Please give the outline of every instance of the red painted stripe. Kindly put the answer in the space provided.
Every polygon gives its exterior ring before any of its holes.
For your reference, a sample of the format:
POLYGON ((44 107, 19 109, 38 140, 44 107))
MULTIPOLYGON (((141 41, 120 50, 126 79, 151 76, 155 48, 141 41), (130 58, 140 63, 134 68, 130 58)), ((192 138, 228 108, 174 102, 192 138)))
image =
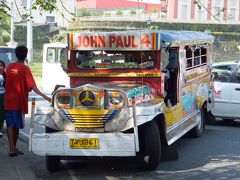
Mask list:
POLYGON ((155 48, 155 38, 154 34, 156 33, 152 33, 152 50, 156 49, 155 48))

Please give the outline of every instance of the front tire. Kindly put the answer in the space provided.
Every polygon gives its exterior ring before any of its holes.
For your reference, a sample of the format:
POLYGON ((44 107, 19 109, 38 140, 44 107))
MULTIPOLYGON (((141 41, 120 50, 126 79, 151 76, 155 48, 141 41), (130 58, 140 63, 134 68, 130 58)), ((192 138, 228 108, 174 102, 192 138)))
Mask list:
POLYGON ((148 122, 145 124, 140 126, 139 129, 139 139, 140 151, 138 155, 140 162, 144 169, 151 170, 153 170, 157 168, 158 167, 161 156, 161 140, 159 130, 157 125, 155 121, 154 120, 149 122, 148 122))
POLYGON ((193 128, 193 129, 189 131, 189 136, 193 138, 195 138, 200 137, 203 133, 205 129, 205 123, 206 113, 202 107, 200 111, 200 117, 199 115, 200 119, 199 123, 193 128))
MULTIPOLYGON (((46 155, 46 168, 47 170, 52 172, 58 170, 60 165, 60 157, 58 156, 50 156, 46 155)), ((57 131, 48 127, 45 127, 45 132, 48 133, 52 133, 57 132, 57 131)))
POLYGON ((55 171, 59 169, 60 164, 60 160, 59 156, 46 156, 46 167, 48 171, 55 171))

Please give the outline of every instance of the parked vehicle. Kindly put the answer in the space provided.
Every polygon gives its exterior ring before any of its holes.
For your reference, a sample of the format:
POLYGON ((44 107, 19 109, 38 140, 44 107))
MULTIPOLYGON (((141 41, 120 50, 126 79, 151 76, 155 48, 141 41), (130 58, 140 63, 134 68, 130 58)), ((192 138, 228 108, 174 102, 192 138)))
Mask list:
POLYGON ((15 48, 13 47, 4 46, 0 46, 0 60, 3 60, 5 63, 7 65, 12 62, 16 61, 17 59, 15 53, 15 48))
POLYGON ((43 52, 42 71, 42 90, 46 92, 50 92, 50 93, 54 90, 55 86, 59 84, 69 87, 69 85, 70 81, 68 76, 63 70, 60 63, 60 59, 61 51, 68 46, 66 45, 68 44, 60 43, 48 43, 43 45, 43 52))
POLYGON ((209 68, 212 55, 213 36, 207 33, 186 31, 138 31, 134 31, 69 33, 68 52, 66 48, 61 57, 61 65, 70 78, 70 88, 61 88, 55 91, 52 98, 52 108, 47 112, 37 112, 42 115, 35 119, 35 123, 39 123, 46 126, 46 133, 33 132, 30 128, 30 150, 36 154, 46 156, 46 166, 48 170, 52 171, 57 169, 62 158, 72 156, 97 156, 101 157, 108 156, 124 157, 136 156, 146 169, 155 169, 158 165, 164 149, 188 132, 193 137, 200 137, 204 130, 204 126, 213 106, 213 91, 210 81, 211 74, 209 68))
POLYGON ((232 62, 227 62, 215 64, 212 65, 212 71, 214 82, 214 89, 215 104, 213 109, 212 112, 215 116, 216 117, 222 118, 225 120, 231 120, 235 119, 240 118, 240 112, 239 114, 240 106, 240 61, 230 61, 232 62))

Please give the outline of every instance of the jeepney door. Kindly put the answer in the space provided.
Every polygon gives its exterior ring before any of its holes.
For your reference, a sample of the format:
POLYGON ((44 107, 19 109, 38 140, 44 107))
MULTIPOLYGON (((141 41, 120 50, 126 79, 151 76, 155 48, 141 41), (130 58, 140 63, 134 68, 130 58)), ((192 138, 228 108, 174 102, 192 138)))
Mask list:
POLYGON ((167 107, 168 107, 166 111, 167 122, 173 124, 180 120, 182 117, 181 108, 179 104, 179 97, 181 92, 179 87, 180 87, 181 84, 179 82, 181 75, 180 70, 182 69, 178 66, 182 64, 179 63, 179 52, 178 48, 171 48, 169 54, 169 63, 167 67, 166 67, 169 72, 170 76, 167 83, 168 89, 165 102, 167 107))

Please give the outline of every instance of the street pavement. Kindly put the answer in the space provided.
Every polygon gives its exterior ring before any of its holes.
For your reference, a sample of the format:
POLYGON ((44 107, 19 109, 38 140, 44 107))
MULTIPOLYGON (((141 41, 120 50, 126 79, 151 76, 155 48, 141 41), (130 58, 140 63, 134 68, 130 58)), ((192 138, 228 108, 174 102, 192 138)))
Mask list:
POLYGON ((30 123, 31 101, 32 97, 36 98, 36 104, 44 102, 44 100, 40 97, 35 94, 30 94, 29 99, 29 112, 30 113, 25 116, 25 128, 20 130, 19 139, 17 145, 18 149, 23 151, 25 155, 20 155, 13 157, 9 157, 8 152, 9 154, 9 146, 6 131, 6 125, 4 125, 3 131, 3 135, 0 139, 0 180, 6 179, 9 180, 35 180, 37 179, 31 168, 32 167, 29 167, 27 162, 27 158, 31 157, 32 153, 28 151, 28 145, 29 133, 30 123))
POLYGON ((9 157, 8 152, 9 154, 9 148, 6 131, 6 128, 4 128, 3 135, 4 136, 0 138, 0 178, 1 180, 5 179, 10 180, 35 180, 37 179, 31 168, 28 165, 26 161, 26 158, 32 153, 28 151, 26 144, 20 140, 18 141, 17 145, 18 149, 23 151, 24 153, 24 155, 20 155, 13 157, 9 157))

